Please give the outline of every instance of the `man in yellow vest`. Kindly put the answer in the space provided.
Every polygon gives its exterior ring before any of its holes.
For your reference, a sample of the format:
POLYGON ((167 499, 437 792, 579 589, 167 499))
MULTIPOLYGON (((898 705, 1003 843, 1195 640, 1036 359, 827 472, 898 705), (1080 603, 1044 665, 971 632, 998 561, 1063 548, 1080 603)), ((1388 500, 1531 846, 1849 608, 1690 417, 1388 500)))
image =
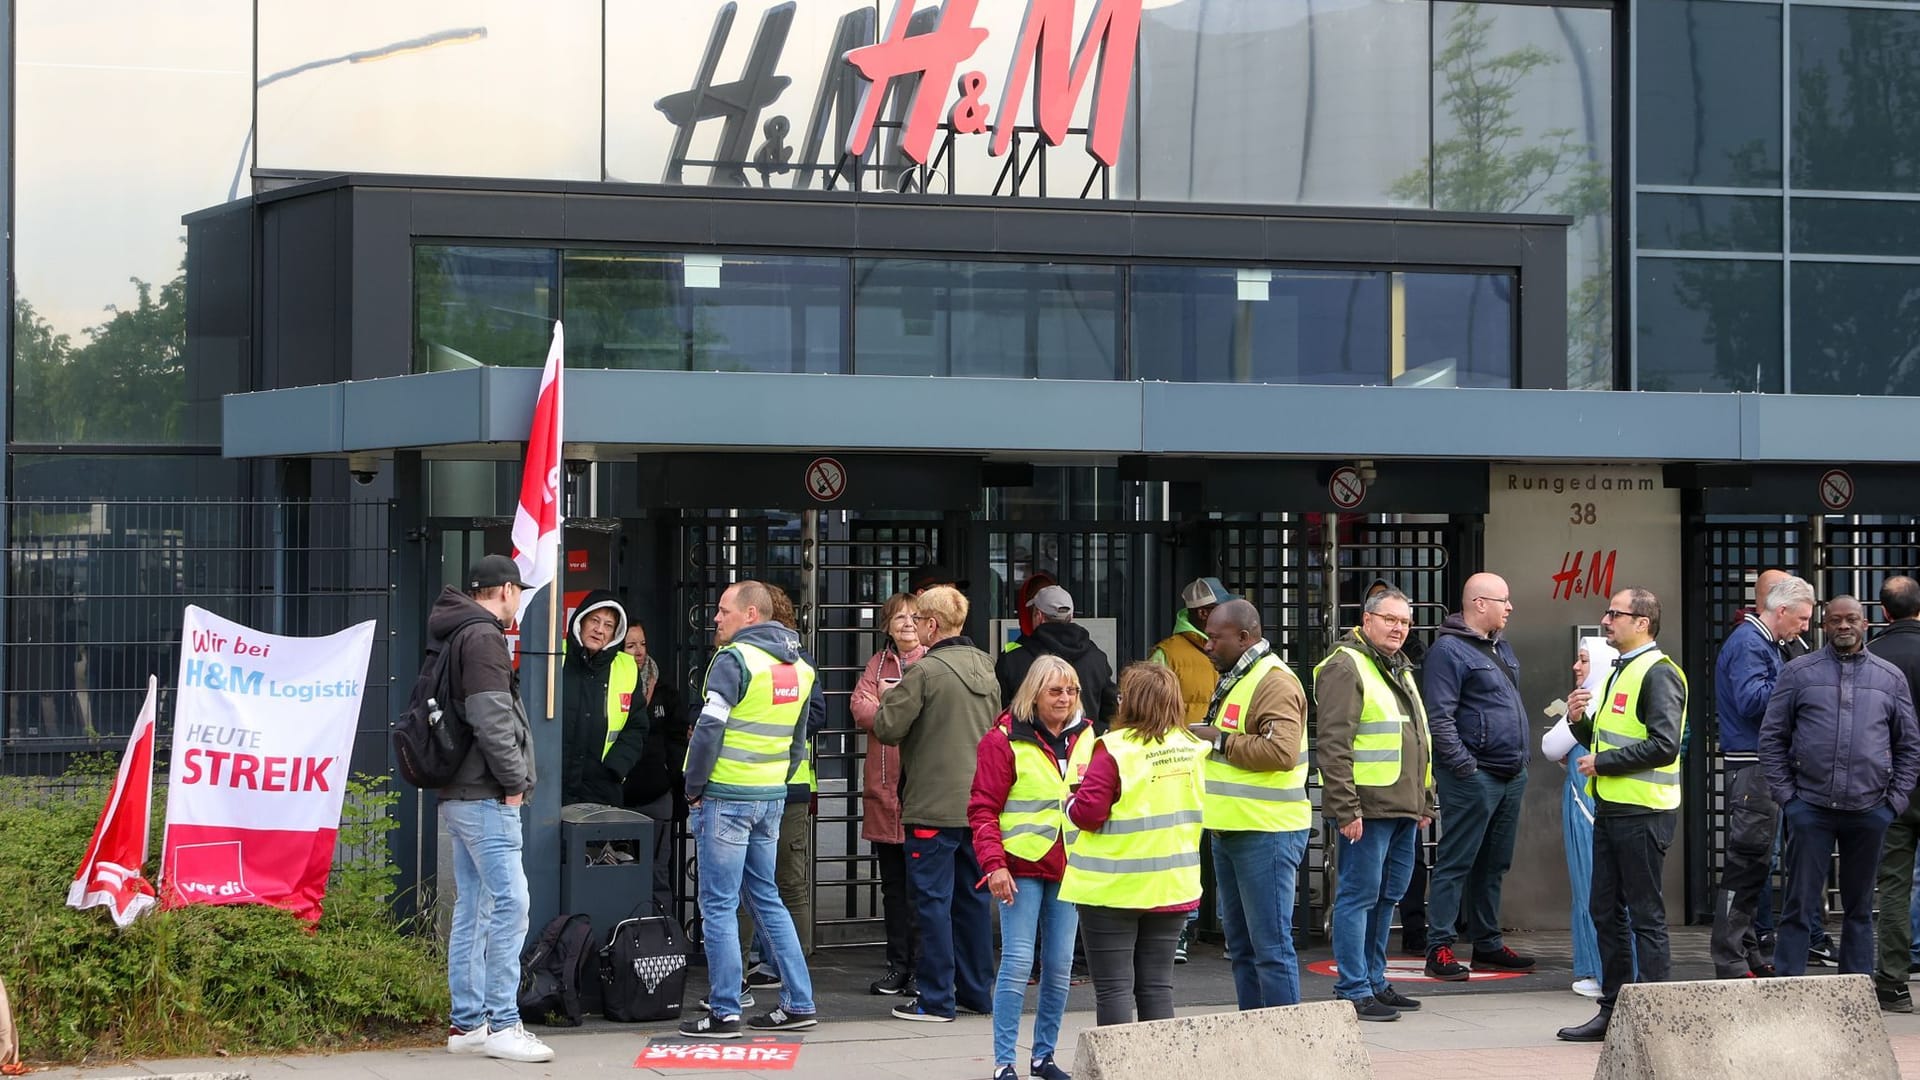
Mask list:
POLYGON ((767 586, 754 580, 732 584, 721 596, 714 619, 717 649, 705 675, 704 704, 695 724, 684 771, 691 832, 696 843, 700 908, 710 983, 707 1012, 680 1025, 682 1035, 715 1039, 741 1037, 742 962, 736 914, 743 893, 782 977, 779 1006, 747 1021, 754 1030, 783 1030, 813 1027, 816 1019, 810 976, 792 917, 782 903, 775 880, 778 838, 790 778, 800 771, 806 755, 805 715, 821 691, 814 668, 801 659, 797 633, 770 620, 774 605, 767 586))
POLYGON ((1323 811, 1335 824, 1338 877, 1332 915, 1337 997, 1352 1002, 1361 1021, 1391 1021, 1420 1005, 1387 983, 1385 961, 1394 908, 1405 892, 1412 870, 1417 832, 1436 815, 1430 741, 1425 714, 1404 645, 1412 625, 1411 603, 1404 593, 1392 587, 1375 592, 1364 604, 1361 626, 1345 635, 1314 671, 1314 691, 1318 709, 1319 762, 1323 778, 1323 811))
POLYGON ((1257 609, 1247 600, 1233 599, 1216 606, 1207 623, 1208 655, 1220 673, 1205 723, 1190 729, 1212 749, 1205 762, 1204 826, 1210 831, 1218 908, 1232 965, 1240 1010, 1299 1004, 1299 971, 1293 940, 1293 910, 1300 863, 1306 852, 1313 812, 1307 793, 1306 699, 1302 684, 1264 637, 1257 609))
MULTIPOLYGON (((1219 675, 1206 651, 1208 620, 1216 607, 1235 598, 1216 577, 1202 577, 1190 582, 1180 593, 1182 608, 1175 618, 1174 632, 1159 642, 1148 657, 1148 661, 1171 668, 1178 680, 1186 710, 1186 722, 1191 725, 1205 723, 1219 675)), ((1181 933, 1175 952, 1175 964, 1186 964, 1199 909, 1195 909, 1181 933)))
MULTIPOLYGON (((1580 759, 1577 771, 1590 778, 1595 807, 1590 907, 1601 955, 1603 991, 1597 1016, 1585 1024, 1558 1030, 1557 1037, 1568 1042, 1604 1041, 1619 988, 1630 981, 1659 982, 1669 978, 1670 958, 1662 884, 1663 861, 1675 833, 1682 796, 1679 757, 1684 736, 1688 689, 1683 671, 1654 643, 1660 629, 1661 606, 1649 590, 1632 588, 1615 593, 1600 621, 1607 641, 1620 653, 1592 718, 1572 725, 1573 733, 1594 752, 1580 759)), ((1587 696, 1576 692, 1568 701, 1572 716, 1585 716, 1587 696)))

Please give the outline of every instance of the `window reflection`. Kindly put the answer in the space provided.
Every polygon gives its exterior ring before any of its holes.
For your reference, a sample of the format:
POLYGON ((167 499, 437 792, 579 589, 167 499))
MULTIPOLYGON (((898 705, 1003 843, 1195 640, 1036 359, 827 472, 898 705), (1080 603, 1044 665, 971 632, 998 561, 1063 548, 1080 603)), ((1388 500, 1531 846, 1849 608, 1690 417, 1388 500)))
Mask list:
POLYGON ((1639 180, 1643 183, 1777 188, 1781 175, 1781 6, 1715 0, 1642 0, 1633 11, 1639 23, 1639 180))
POLYGON ((934 375, 1103 379, 1119 378, 1118 352, 1121 273, 1118 267, 1040 263, 1003 263, 897 259, 855 261, 855 372, 862 374, 934 375))
POLYGON ((1793 393, 1907 395, 1920 394, 1920 356, 1916 356, 1916 343, 1920 343, 1920 265, 1825 264, 1796 261, 1793 268, 1793 393))
POLYGON ((1184 382, 1383 384, 1391 382, 1388 331, 1388 274, 1362 271, 1277 269, 1250 273, 1239 269, 1138 266, 1132 272, 1132 349, 1135 378, 1184 382))
POLYGON ((1402 273, 1404 296, 1404 363, 1396 366, 1394 385, 1485 387, 1511 387, 1514 383, 1514 338, 1513 277, 1500 274, 1402 273))
POLYGON ((1920 12, 1795 6, 1792 15, 1793 121, 1793 182, 1796 187, 1832 190, 1920 192, 1920 12))
POLYGON ((1667 391, 1783 391, 1781 264, 1755 260, 1642 258, 1638 262, 1637 376, 1639 389, 1667 391))
POLYGON ((421 246, 415 250, 415 278, 417 309, 414 367, 418 371, 442 371, 484 366, 540 367, 543 363, 551 340, 554 296, 557 290, 557 251, 539 248, 497 248, 421 246))

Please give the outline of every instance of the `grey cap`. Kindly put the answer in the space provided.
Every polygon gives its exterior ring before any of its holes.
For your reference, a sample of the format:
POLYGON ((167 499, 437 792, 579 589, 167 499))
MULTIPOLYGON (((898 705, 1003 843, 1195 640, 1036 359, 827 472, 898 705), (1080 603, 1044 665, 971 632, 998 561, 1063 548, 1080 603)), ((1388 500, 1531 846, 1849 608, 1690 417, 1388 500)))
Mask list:
POLYGON ((1183 589, 1180 595, 1183 607, 1189 610, 1204 607, 1215 606, 1237 598, 1228 591, 1217 577, 1203 577, 1194 580, 1183 589))
POLYGON ((1061 586, 1054 585, 1044 587, 1035 593, 1028 605, 1050 620, 1057 621, 1070 620, 1074 613, 1074 601, 1070 594, 1061 586))

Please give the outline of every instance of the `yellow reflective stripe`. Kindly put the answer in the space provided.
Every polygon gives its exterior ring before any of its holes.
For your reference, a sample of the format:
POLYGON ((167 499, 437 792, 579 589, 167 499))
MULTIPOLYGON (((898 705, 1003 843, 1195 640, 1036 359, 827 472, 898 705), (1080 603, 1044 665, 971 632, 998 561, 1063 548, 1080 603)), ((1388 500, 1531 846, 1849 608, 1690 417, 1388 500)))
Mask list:
POLYGON ((1192 852, 1182 852, 1168 855, 1132 858, 1108 858, 1080 855, 1074 859, 1074 864, 1084 870, 1097 873, 1128 874, 1159 872, 1200 866, 1200 857, 1197 850, 1192 852))
POLYGON ((757 751, 723 743, 718 756, 723 759, 753 764, 762 764, 772 762, 784 762, 790 759, 790 752, 780 751, 757 751))
POLYGON ((1391 736, 1399 736, 1402 725, 1407 721, 1405 717, 1391 719, 1363 721, 1357 725, 1355 733, 1357 737, 1386 735, 1391 736))
POLYGON ((1138 834, 1176 827, 1185 824, 1196 824, 1202 822, 1202 812, 1197 809, 1185 809, 1167 813, 1120 820, 1109 820, 1100 830, 1107 835, 1138 834))
POLYGON ((778 738, 790 738, 796 725, 776 722, 749 721, 730 718, 727 725, 728 730, 742 734, 778 738))
POLYGON ((1612 778, 1662 785, 1677 785, 1681 783, 1676 762, 1674 766, 1670 768, 1664 766, 1658 769, 1617 776, 1612 778))
POLYGON ((1352 755, 1352 760, 1358 762, 1398 762, 1402 756, 1399 748, 1389 750, 1355 750, 1352 755))
POLYGON ((1059 831, 1055 826, 1045 823, 1022 823, 1002 830, 1002 840, 1026 835, 1040 836, 1049 840, 1059 835, 1059 831))
MULTIPOLYGON (((1280 788, 1266 787, 1257 785, 1234 783, 1208 777, 1205 782, 1205 790, 1208 795, 1250 799, 1266 802, 1278 802, 1299 801, 1307 799, 1307 790, 1304 786, 1280 788)), ((1288 775, 1284 773, 1275 775, 1288 775)))
POLYGON ((1009 799, 1002 808, 1002 814, 1036 813, 1062 809, 1059 798, 1041 798, 1039 799, 1009 799))

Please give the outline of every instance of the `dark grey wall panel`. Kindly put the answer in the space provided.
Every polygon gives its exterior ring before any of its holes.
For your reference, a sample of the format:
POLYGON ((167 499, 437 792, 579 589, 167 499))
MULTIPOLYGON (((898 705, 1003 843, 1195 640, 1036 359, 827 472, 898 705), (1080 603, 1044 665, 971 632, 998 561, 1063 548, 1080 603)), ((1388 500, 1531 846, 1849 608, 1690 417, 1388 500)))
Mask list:
POLYGON ((351 247, 346 286, 350 291, 350 352, 348 358, 352 379, 361 380, 407 374, 411 369, 414 308, 412 250, 410 234, 411 200, 404 190, 359 189, 352 192, 351 247))
POLYGON ((1134 254, 1147 257, 1196 258, 1231 261, 1266 259, 1266 244, 1263 223, 1260 218, 1217 215, 1136 215, 1133 222, 1134 254))
POLYGON ((992 212, 992 234, 995 252, 1031 253, 1065 256, 1124 256, 1131 253, 1132 231, 1129 215, 1064 211, 1006 209, 992 212))
POLYGON ((337 294, 340 232, 337 221, 341 192, 327 191, 306 199, 276 202, 261 208, 262 278, 260 285, 262 380, 266 387, 294 387, 336 382, 349 376, 335 361, 345 350, 337 347, 343 298, 337 294))
POLYGON ((567 197, 564 231, 560 238, 568 241, 703 245, 712 243, 714 200, 693 199, 649 200, 607 195, 603 196, 574 194, 567 197))
MULTIPOLYGON (((567 197, 560 193, 529 193, 450 191, 422 189, 413 192, 410 225, 413 235, 422 236, 534 239, 551 239, 563 236, 567 197)), ((359 186, 356 190, 363 193, 373 189, 359 186)))

